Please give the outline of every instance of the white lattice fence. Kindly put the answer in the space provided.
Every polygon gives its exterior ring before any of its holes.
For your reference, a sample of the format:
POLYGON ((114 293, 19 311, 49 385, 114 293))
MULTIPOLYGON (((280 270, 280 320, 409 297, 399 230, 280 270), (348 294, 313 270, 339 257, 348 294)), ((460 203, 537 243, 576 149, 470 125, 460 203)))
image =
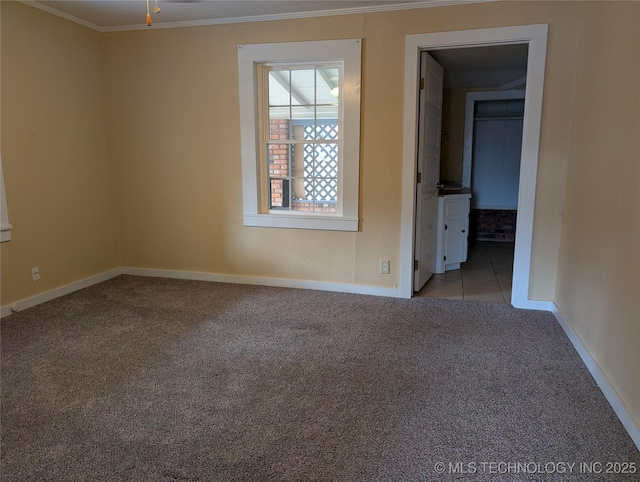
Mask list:
MULTIPOLYGON (((334 143, 322 143, 306 144, 304 150, 304 164, 305 180, 304 184, 306 199, 310 201, 321 202, 335 202, 337 198, 338 174, 338 142, 334 143)), ((325 124, 327 125, 304 126, 304 140, 338 140, 338 125, 325 124)))

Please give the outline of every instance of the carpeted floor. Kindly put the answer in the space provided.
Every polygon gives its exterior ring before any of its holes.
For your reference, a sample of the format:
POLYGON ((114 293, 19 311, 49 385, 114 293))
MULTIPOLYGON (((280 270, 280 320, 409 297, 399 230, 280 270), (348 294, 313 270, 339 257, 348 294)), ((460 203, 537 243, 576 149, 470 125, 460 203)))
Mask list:
POLYGON ((1 321, 2 429, 2 480, 147 481, 411 481, 454 480, 638 480, 638 475, 605 474, 608 462, 635 464, 640 471, 640 455, 553 316, 549 313, 517 310, 505 305, 419 298, 407 300, 299 290, 123 276, 7 317, 1 321))

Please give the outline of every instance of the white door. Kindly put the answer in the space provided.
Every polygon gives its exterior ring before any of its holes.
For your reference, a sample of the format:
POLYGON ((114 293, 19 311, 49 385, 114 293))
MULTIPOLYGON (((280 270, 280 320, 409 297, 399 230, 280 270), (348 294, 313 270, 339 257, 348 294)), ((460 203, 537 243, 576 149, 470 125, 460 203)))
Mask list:
POLYGON ((420 64, 421 78, 419 101, 418 146, 416 196, 415 240, 414 253, 414 291, 419 291, 433 274, 435 270, 436 254, 436 241, 438 208, 438 190, 437 185, 439 181, 442 98, 443 92, 443 68, 426 52, 422 52, 420 64))

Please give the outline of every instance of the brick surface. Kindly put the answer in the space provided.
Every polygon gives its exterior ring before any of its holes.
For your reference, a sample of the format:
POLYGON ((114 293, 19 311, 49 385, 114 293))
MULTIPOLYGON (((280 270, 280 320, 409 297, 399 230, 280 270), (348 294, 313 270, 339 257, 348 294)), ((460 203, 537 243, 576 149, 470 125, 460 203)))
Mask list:
POLYGON ((472 209, 470 217, 470 233, 473 239, 480 241, 492 241, 515 242, 515 237, 516 218, 517 212, 514 210, 472 209))

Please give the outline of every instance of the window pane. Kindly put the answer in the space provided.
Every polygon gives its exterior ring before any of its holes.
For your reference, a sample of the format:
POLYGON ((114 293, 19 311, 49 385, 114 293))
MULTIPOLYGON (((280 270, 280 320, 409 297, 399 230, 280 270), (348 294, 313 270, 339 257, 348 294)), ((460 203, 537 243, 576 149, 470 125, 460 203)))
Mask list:
MULTIPOLYGON (((338 143, 329 143, 327 144, 316 144, 315 149, 315 177, 332 178, 338 178, 338 143)), ((335 199, 335 195, 331 199, 335 199)))
POLYGON ((315 114, 315 106, 311 105, 307 106, 292 106, 292 119, 298 123, 308 123, 312 124, 314 122, 315 114))
POLYGON ((269 177, 289 177, 290 173, 289 160, 289 145, 285 144, 268 144, 267 149, 267 160, 269 177))
POLYGON ((291 146, 292 168, 292 193, 293 199, 303 200, 306 199, 305 183, 304 179, 305 175, 305 145, 301 144, 298 144, 291 146))
POLYGON ((339 96, 339 84, 340 86, 339 72, 339 68, 319 68, 316 72, 316 103, 320 105, 327 104, 333 104, 337 105, 339 96))
MULTIPOLYGON (((337 122, 339 115, 339 105, 320 105, 316 107, 317 122, 320 124, 327 124, 327 123, 336 125, 337 129, 337 122)), ((337 138, 336 136, 332 138, 337 138)))
POLYGON ((314 148, 315 159, 313 167, 313 175, 315 179, 314 190, 314 201, 326 201, 335 202, 337 198, 338 162, 338 144, 331 144, 316 144, 314 148))
POLYGON ((304 69, 300 70, 291 70, 291 89, 292 105, 312 106, 316 103, 315 98, 315 69, 304 69))
POLYGON ((317 101, 316 112, 317 124, 335 124, 336 128, 335 132, 320 129, 316 131, 316 139, 337 139, 337 121, 339 114, 339 91, 340 81, 338 68, 318 68, 317 75, 316 97, 317 101))
POLYGON ((339 140, 338 129, 338 125, 336 120, 331 121, 318 121, 317 125, 308 124, 304 126, 304 140, 339 140))
POLYGON ((269 141, 290 139, 290 135, 289 128, 291 116, 290 103, 291 105, 290 84, 290 71, 269 71, 268 93, 269 103, 269 141))
POLYGON ((291 168, 292 174, 290 186, 292 199, 291 206, 292 210, 307 212, 313 212, 336 213, 338 182, 338 143, 304 143, 291 146, 291 168))
POLYGON ((269 141, 288 140, 291 138, 290 125, 291 125, 289 108, 276 107, 278 108, 269 108, 269 141))
POLYGON ((289 209, 290 205, 289 189, 290 183, 288 179, 278 179, 270 178, 270 209, 289 209))
POLYGON ((337 202, 338 165, 338 143, 324 144, 309 143, 304 145, 304 199, 315 202, 337 202))
POLYGON ((335 193, 336 185, 335 186, 336 178, 314 178, 314 201, 319 203, 326 202, 335 202, 336 192, 335 193))
POLYGON ((267 161, 269 185, 269 205, 271 209, 288 209, 290 206, 290 183, 289 179, 290 173, 290 145, 286 144, 269 143, 267 146, 267 161))
POLYGON ((288 106, 291 104, 290 91, 290 71, 269 71, 269 78, 268 86, 269 92, 269 106, 288 106))

